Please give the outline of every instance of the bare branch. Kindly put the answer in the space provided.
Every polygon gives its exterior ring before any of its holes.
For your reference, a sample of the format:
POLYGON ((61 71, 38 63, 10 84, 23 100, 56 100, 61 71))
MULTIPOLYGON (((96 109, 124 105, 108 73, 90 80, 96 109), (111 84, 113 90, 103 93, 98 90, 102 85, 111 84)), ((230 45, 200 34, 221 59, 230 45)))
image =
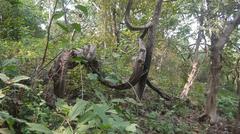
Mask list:
POLYGON ((156 92, 163 98, 166 100, 171 100, 172 98, 168 95, 166 93, 162 92, 160 88, 155 87, 149 80, 148 78, 147 80, 147 85, 156 92))

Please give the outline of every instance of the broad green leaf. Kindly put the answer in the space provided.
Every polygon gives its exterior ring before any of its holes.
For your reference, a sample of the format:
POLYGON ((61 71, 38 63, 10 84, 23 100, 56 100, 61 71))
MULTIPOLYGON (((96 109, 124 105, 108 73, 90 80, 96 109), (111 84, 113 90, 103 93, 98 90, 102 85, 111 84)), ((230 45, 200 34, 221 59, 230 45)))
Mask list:
POLYGON ((22 75, 23 76, 17 76, 10 80, 11 83, 16 83, 22 80, 28 80, 30 77, 22 75))
POLYGON ((67 115, 67 113, 69 113, 71 107, 62 99, 59 99, 58 97, 56 104, 55 103, 57 110, 58 110, 62 112, 67 115))
POLYGON ((58 19, 62 17, 64 14, 64 12, 62 11, 58 11, 54 13, 53 17, 54 19, 58 19))
POLYGON ((105 76, 105 80, 110 81, 112 83, 116 84, 120 82, 121 82, 121 78, 120 78, 114 73, 110 73, 106 78, 105 76))
POLYGON ((77 127, 77 132, 79 133, 83 133, 85 132, 90 128, 92 127, 89 125, 88 125, 79 124, 77 127))
POLYGON ((126 131, 132 132, 136 132, 137 130, 136 126, 138 125, 136 124, 132 124, 126 127, 126 131))
POLYGON ((86 105, 88 104, 88 102, 84 100, 78 99, 76 103, 72 108, 69 113, 68 116, 70 120, 75 120, 78 115, 82 115, 84 113, 86 105))
POLYGON ((95 120, 93 119, 97 116, 96 115, 94 112, 90 111, 89 111, 85 113, 80 117, 79 123, 80 122, 82 124, 84 124, 89 121, 91 120, 95 120))
POLYGON ((91 80, 97 80, 98 76, 98 75, 93 73, 89 73, 88 75, 87 73, 87 78, 91 80))
POLYGON ((29 126, 29 130, 39 132, 46 134, 53 134, 53 132, 49 129, 43 125, 42 124, 30 123, 25 123, 29 126))
POLYGON ((10 78, 4 74, 2 73, 0 73, 0 78, 3 82, 8 84, 8 82, 10 78))
POLYGON ((19 83, 13 83, 14 88, 15 87, 24 89, 28 90, 31 89, 27 86, 19 83))
POLYGON ((68 26, 65 24, 61 22, 56 22, 56 23, 60 28, 66 32, 69 32, 68 26))
POLYGON ((110 107, 106 104, 98 104, 94 106, 94 112, 100 117, 103 122, 103 124, 106 124, 108 119, 108 118, 106 114, 106 113, 109 108, 110 107))
POLYGON ((139 106, 142 106, 142 103, 138 103, 137 101, 132 98, 126 97, 128 98, 125 98, 126 101, 139 106))
POLYGON ((0 111, 0 119, 5 120, 10 120, 8 119, 12 120, 22 123, 28 123, 26 121, 21 119, 15 118, 7 112, 5 111, 0 111))
POLYGON ((0 119, 4 120, 8 119, 12 119, 14 118, 10 115, 9 114, 9 113, 4 111, 0 111, 0 119))
POLYGON ((74 23, 70 25, 78 32, 81 32, 81 25, 77 23, 74 23))
POLYGON ((87 16, 88 16, 88 10, 86 6, 80 5, 78 5, 74 7, 80 10, 87 16))
POLYGON ((108 76, 104 79, 108 81, 109 81, 114 84, 116 84, 120 81, 115 78, 111 76, 108 76))

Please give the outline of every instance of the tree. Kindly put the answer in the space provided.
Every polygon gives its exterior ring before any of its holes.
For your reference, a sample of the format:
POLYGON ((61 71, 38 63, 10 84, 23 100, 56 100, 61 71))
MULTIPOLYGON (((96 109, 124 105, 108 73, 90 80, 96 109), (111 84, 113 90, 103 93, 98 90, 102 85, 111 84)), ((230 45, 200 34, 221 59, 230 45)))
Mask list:
MULTIPOLYGON (((225 21, 226 25, 223 27, 222 32, 217 33, 217 32, 213 30, 209 30, 211 44, 210 49, 211 53, 210 58, 210 68, 208 78, 207 97, 205 108, 205 113, 200 117, 202 118, 207 116, 210 117, 210 122, 214 123, 218 121, 217 110, 217 104, 216 100, 217 94, 219 90, 220 78, 222 64, 222 60, 221 56, 226 43, 229 39, 230 36, 233 31, 240 23, 240 11, 238 10, 237 10, 233 13, 234 17, 229 21, 225 21)), ((211 20, 211 16, 215 16, 217 21, 218 17, 213 15, 213 2, 207 1, 208 13, 208 20, 206 21, 210 22, 211 20)), ((225 19, 225 15, 228 15, 226 14, 222 14, 225 19)))
POLYGON ((41 23, 43 19, 39 13, 39 17, 37 11, 38 9, 32 4, 31 0, 29 6, 27 6, 21 2, 24 0, 0 0, 1 5, 0 6, 0 13, 1 11, 0 18, 0 38, 3 39, 18 40, 27 35, 31 35, 35 37, 42 37, 43 33, 44 33, 40 26, 41 23), (31 8, 36 10, 36 11, 28 10, 31 8))
POLYGON ((140 50, 139 49, 139 54, 136 60, 133 72, 128 81, 124 83, 113 83, 110 81, 106 80, 104 75, 99 70, 98 62, 95 58, 96 54, 95 53, 95 46, 87 46, 78 51, 72 50, 64 52, 60 55, 54 65, 50 71, 50 76, 54 81, 54 93, 59 97, 63 97, 65 92, 64 88, 65 82, 64 75, 66 75, 67 70, 74 68, 77 64, 69 60, 73 57, 78 56, 88 61, 87 65, 93 73, 96 73, 101 83, 109 87, 121 90, 131 88, 137 84, 137 95, 139 99, 141 99, 144 91, 145 85, 147 84, 160 94, 164 98, 169 99, 169 97, 162 93, 150 83, 150 82, 147 78, 150 67, 152 57, 152 53, 155 42, 157 25, 158 25, 161 8, 162 0, 158 0, 154 11, 152 20, 145 25, 141 26, 135 26, 130 23, 130 11, 132 4, 132 0, 129 0, 127 6, 125 14, 125 21, 126 25, 130 30, 135 31, 142 31, 142 35, 138 38, 140 50), (143 39, 147 34, 147 41, 145 46, 143 39))

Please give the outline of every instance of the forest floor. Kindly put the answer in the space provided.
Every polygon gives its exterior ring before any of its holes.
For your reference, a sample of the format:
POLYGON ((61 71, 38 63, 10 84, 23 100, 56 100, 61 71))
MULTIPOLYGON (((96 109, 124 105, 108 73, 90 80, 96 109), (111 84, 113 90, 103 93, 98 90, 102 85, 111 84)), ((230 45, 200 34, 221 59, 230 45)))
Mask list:
POLYGON ((143 133, 148 134, 157 134, 161 133, 168 134, 197 134, 228 134, 232 133, 233 118, 229 118, 225 116, 225 114, 219 112, 221 117, 219 117, 219 122, 216 124, 210 124, 206 121, 203 122, 199 121, 199 118, 202 113, 204 108, 201 106, 195 105, 190 102, 178 100, 174 101, 170 101, 168 102, 159 97, 155 94, 151 92, 146 93, 142 103, 143 104, 139 109, 135 115, 138 120, 138 124, 143 133))

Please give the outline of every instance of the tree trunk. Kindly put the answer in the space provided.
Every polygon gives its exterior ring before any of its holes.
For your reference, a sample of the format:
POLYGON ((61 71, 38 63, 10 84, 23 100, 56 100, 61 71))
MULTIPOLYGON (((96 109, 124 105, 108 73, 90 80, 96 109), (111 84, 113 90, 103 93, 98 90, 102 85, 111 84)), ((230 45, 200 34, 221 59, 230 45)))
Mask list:
POLYGON ((112 12, 113 26, 113 33, 115 37, 117 45, 119 45, 120 41, 120 32, 117 22, 118 24, 117 19, 117 17, 116 4, 111 6, 115 6, 113 7, 112 8, 112 12))
POLYGON ((235 16, 232 21, 227 22, 219 36, 217 36, 218 34, 212 31, 210 31, 212 36, 210 37, 211 39, 211 49, 210 66, 210 70, 208 78, 207 98, 205 108, 205 113, 199 118, 202 119, 207 116, 208 117, 210 117, 210 122, 213 123, 217 122, 218 121, 217 112, 217 102, 216 98, 219 88, 220 77, 221 67, 222 62, 221 59, 221 55, 226 43, 227 43, 231 34, 235 28, 239 25, 240 21, 240 12, 237 12, 235 16))
POLYGON ((144 65, 144 72, 146 72, 141 78, 136 87, 137 87, 137 94, 140 101, 143 95, 147 80, 148 73, 150 69, 150 65, 151 63, 153 50, 156 38, 157 26, 158 28, 160 14, 162 2, 162 0, 158 0, 158 2, 157 2, 153 16, 152 25, 148 30, 148 33, 146 47, 147 54, 146 52, 146 57, 144 65))
MULTIPOLYGON (((238 106, 238 111, 236 117, 235 124, 233 130, 233 134, 239 134, 240 132, 240 95, 238 94, 239 99, 238 106)), ((240 91, 240 76, 237 80, 237 84, 236 82, 237 86, 237 91, 240 91)))
POLYGON ((221 53, 219 49, 217 49, 216 45, 213 45, 211 49, 211 57, 210 70, 208 78, 208 82, 207 97, 205 109, 205 114, 209 116, 210 118, 210 122, 215 123, 213 122, 217 122, 218 119, 217 114, 217 103, 216 98, 219 88, 220 77, 221 67, 221 53))
POLYGON ((235 67, 236 75, 236 82, 237 94, 239 98, 238 106, 238 110, 235 122, 235 125, 233 129, 233 134, 239 134, 240 132, 240 57, 237 61, 236 68, 235 67))

